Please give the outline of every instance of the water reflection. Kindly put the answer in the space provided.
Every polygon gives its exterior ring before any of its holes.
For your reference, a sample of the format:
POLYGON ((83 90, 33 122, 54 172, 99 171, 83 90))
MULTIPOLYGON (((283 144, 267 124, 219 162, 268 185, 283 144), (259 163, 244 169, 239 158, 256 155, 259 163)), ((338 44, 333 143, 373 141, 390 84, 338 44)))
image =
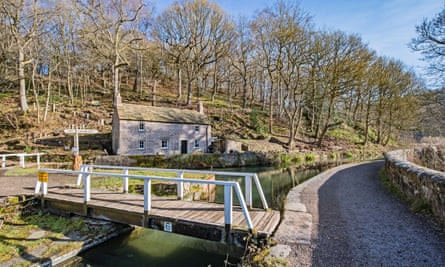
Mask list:
POLYGON ((214 242, 148 229, 138 228, 131 233, 118 237, 98 247, 92 249, 82 254, 77 258, 77 262, 70 264, 70 266, 82 267, 91 266, 98 267, 107 266, 161 266, 165 267, 190 266, 224 266, 226 259, 229 263, 234 264, 238 262, 242 252, 229 251, 227 247, 221 243, 214 242), (234 256, 227 258, 229 254, 234 256))

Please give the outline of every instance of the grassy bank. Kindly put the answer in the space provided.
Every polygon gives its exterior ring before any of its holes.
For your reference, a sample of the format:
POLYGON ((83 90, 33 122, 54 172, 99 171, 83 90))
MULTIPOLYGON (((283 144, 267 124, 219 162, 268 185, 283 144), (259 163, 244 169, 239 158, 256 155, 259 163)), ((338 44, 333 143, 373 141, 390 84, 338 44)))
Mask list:
POLYGON ((30 266, 37 263, 40 264, 50 262, 54 263, 56 259, 63 258, 64 255, 76 253, 81 251, 86 247, 122 230, 128 226, 76 217, 69 218, 48 214, 40 211, 38 201, 32 197, 20 196, 22 197, 9 197, 4 199, 0 206, 0 266, 30 266))

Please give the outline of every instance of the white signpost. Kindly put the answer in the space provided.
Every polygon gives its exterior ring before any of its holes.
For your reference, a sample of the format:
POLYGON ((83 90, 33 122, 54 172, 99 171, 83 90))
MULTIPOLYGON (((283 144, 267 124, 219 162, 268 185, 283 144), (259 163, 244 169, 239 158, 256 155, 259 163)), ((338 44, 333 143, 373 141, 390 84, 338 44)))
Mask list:
POLYGON ((73 146, 72 151, 74 155, 78 155, 79 153, 79 134, 95 134, 99 131, 92 129, 82 129, 75 127, 77 128, 71 129, 65 129, 64 132, 66 134, 73 134, 74 136, 74 142, 73 146))

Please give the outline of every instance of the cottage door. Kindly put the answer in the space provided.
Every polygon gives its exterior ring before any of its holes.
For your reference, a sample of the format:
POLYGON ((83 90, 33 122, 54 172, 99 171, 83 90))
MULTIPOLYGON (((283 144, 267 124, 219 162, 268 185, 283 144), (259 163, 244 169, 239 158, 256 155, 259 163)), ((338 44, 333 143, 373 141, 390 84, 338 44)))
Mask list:
POLYGON ((181 140, 181 154, 187 154, 188 152, 188 148, 187 150, 188 145, 188 141, 186 140, 181 140))

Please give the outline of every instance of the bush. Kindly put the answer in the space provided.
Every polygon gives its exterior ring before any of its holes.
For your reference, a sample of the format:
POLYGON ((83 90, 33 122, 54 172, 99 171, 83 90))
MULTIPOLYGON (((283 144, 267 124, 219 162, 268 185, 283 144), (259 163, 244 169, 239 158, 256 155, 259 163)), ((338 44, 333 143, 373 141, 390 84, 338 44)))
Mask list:
POLYGON ((267 132, 267 127, 265 123, 261 118, 265 116, 261 114, 260 113, 260 112, 254 109, 253 109, 250 114, 250 122, 251 126, 255 131, 261 135, 267 135, 268 131, 267 132))
POLYGON ((348 152, 344 152, 343 157, 344 155, 344 158, 350 159, 354 157, 353 153, 349 151, 348 152))
POLYGON ((315 155, 311 154, 306 154, 305 157, 305 161, 308 162, 313 162, 315 159, 315 155))
POLYGON ((303 162, 303 158, 302 155, 298 154, 294 156, 292 160, 293 163, 299 164, 303 162))

